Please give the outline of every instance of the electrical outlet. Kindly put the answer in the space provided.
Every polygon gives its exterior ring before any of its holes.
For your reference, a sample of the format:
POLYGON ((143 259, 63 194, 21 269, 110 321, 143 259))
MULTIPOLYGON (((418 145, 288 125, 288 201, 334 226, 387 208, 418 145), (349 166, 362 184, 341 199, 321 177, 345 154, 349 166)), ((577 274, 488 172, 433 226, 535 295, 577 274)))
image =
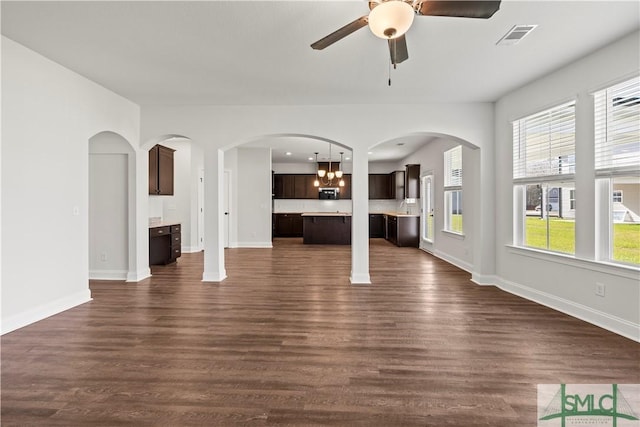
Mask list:
POLYGON ((595 293, 596 295, 601 297, 605 297, 605 288, 606 290, 605 284, 601 283, 596 283, 595 288, 595 293))
POLYGON ((102 262, 106 262, 107 260, 107 255, 104 251, 102 254, 101 252, 100 259, 102 262))

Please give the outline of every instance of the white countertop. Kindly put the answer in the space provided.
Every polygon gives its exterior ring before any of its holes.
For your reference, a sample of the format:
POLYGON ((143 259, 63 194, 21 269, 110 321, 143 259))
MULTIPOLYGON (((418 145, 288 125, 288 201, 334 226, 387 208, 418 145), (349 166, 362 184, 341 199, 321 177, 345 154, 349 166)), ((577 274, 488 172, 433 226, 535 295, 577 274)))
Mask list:
POLYGON ((180 225, 180 223, 174 222, 154 222, 149 224, 149 228, 154 228, 163 227, 167 226, 180 225))
POLYGON ((421 215, 415 214, 410 214, 398 212, 385 212, 382 214, 386 215, 398 217, 418 217, 421 215))
POLYGON ((305 216, 312 216, 341 217, 349 217, 353 215, 349 212, 305 212, 300 215, 305 216))

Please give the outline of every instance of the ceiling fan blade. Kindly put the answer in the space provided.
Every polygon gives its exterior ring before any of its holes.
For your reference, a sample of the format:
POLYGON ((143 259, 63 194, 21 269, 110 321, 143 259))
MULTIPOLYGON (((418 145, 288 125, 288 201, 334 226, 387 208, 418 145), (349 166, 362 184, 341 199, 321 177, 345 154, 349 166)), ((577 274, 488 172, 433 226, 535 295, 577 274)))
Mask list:
POLYGON ((348 24, 330 34, 323 38, 311 44, 312 49, 321 50, 340 40, 345 37, 368 24, 368 16, 363 16, 348 24))
POLYGON ((418 11, 418 15, 459 17, 476 18, 489 19, 500 7, 501 0, 492 1, 486 0, 427 0, 420 3, 418 11))
POLYGON ((408 59, 408 53, 406 40, 405 35, 401 35, 403 36, 397 38, 388 40, 391 62, 394 66, 408 59))

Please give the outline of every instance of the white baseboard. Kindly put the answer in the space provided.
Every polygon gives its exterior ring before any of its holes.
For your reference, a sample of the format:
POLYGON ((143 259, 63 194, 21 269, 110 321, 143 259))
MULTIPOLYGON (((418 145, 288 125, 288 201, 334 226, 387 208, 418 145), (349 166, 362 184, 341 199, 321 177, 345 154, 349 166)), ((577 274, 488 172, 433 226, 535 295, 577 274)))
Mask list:
POLYGON ((181 248, 181 252, 184 253, 196 253, 201 251, 203 249, 201 249, 197 247, 186 246, 182 246, 181 248))
POLYGON ((145 268, 140 271, 136 272, 135 271, 129 272, 128 272, 126 280, 128 282, 138 282, 147 278, 151 277, 151 272, 150 268, 145 268))
POLYGON ((640 325, 578 303, 519 284, 496 277, 496 284, 500 289, 513 294, 548 307, 597 326, 640 343, 640 325))
POLYGON ((266 242, 237 242, 235 247, 238 248, 273 248, 272 243, 273 242, 270 241, 266 242))
POLYGON ((473 271, 473 266, 467 262, 459 259, 437 250, 434 250, 431 254, 457 267, 470 273, 473 271))
POLYGON ((353 285, 367 285, 371 284, 371 281, 370 276, 368 273, 362 274, 354 274, 352 271, 350 278, 350 283, 353 285))
POLYGON ((214 272, 204 272, 203 275, 202 281, 205 282, 221 282, 225 279, 227 278, 226 272, 227 271, 223 269, 222 271, 214 272))
POLYGON ((127 280, 128 272, 124 270, 89 270, 89 280, 107 280, 122 281, 127 280))
POLYGON ((496 286, 496 285, 500 279, 497 276, 493 275, 483 275, 473 272, 472 275, 471 281, 477 284, 477 285, 486 286, 496 286))
POLYGON ((39 321, 92 300, 90 290, 88 289, 47 303, 25 311, 21 313, 2 319, 1 332, 3 335, 18 329, 39 321))

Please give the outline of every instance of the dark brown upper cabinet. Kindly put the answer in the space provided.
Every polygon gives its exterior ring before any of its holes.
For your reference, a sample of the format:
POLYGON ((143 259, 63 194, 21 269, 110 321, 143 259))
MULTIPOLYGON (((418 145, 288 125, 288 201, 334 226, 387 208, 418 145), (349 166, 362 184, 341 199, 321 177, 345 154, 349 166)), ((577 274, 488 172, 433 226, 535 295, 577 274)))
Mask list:
MULTIPOLYGON (((318 176, 314 174, 281 174, 273 173, 273 199, 318 199, 319 195, 319 189, 313 185, 318 176)), ((351 199, 351 175, 344 174, 342 179, 344 180, 345 186, 340 188, 340 199, 351 199)), ((334 178, 330 187, 338 187, 341 179, 334 178)), ((327 187, 327 185, 321 184, 320 188, 327 187)))
POLYGON ((420 164, 407 164, 405 171, 405 198, 420 198, 420 164))
POLYGON ((389 183, 390 175, 388 174, 369 174, 369 199, 390 199, 390 189, 391 187, 389 183))
POLYGON ((405 171, 395 171, 390 174, 389 184, 390 188, 389 192, 390 196, 389 199, 403 200, 405 197, 405 171))
POLYGON ((149 195, 174 195, 174 150, 160 145, 156 145, 149 150, 149 195))

